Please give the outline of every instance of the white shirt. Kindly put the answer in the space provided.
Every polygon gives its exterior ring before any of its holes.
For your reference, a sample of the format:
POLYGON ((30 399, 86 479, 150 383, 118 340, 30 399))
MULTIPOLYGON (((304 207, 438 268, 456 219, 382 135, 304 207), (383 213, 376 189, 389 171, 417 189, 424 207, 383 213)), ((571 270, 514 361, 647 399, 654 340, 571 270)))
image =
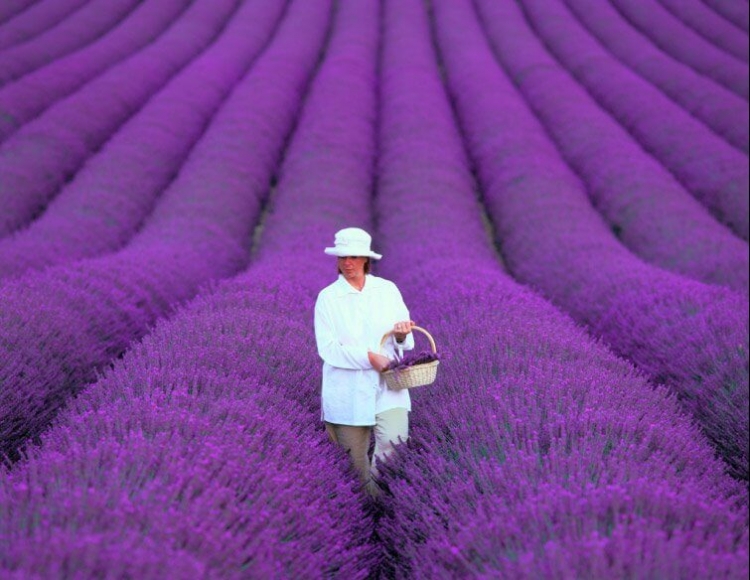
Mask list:
MULTIPOLYGON (((399 290, 393 282, 367 274, 362 292, 355 289, 342 275, 319 293, 315 306, 314 324, 318 353, 323 360, 321 401, 322 405, 321 419, 333 423, 347 425, 375 425, 375 414, 398 407, 412 410, 408 390, 389 390, 381 374, 370 365, 368 350, 386 355, 394 360, 396 345, 393 335, 389 336, 381 348, 381 340, 396 322, 409 320, 409 313, 399 290)), ((411 332, 399 348, 410 351, 415 345, 411 332)))

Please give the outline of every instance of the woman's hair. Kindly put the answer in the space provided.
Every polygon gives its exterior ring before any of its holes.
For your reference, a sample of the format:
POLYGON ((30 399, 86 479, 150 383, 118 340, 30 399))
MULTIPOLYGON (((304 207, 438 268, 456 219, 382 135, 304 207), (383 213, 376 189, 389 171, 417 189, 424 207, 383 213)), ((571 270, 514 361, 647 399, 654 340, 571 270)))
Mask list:
MULTIPOLYGON (((371 262, 372 262, 370 258, 367 258, 367 260, 364 265, 364 272, 366 275, 370 273, 371 269, 371 262)), ((341 270, 340 269, 337 263, 337 272, 338 274, 342 274, 341 270)))

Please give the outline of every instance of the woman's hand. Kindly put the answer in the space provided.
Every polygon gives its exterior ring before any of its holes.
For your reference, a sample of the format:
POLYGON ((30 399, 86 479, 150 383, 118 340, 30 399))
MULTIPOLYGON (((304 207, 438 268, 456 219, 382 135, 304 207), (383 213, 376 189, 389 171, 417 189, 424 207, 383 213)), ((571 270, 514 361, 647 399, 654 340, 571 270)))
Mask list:
POLYGON ((385 356, 368 350, 368 356, 370 363, 374 369, 380 372, 386 369, 390 362, 390 360, 385 356))
POLYGON ((396 342, 403 342, 410 331, 411 333, 411 328, 415 326, 415 322, 410 320, 411 321, 405 321, 394 323, 393 332, 396 342))

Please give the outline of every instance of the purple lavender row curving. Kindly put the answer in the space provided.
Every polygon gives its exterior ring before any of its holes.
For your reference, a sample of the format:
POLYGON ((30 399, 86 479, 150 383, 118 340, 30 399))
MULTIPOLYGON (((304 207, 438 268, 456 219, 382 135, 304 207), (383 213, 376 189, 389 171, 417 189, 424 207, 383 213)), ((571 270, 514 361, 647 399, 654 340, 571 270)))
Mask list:
POLYGON ((61 22, 38 36, 0 52, 0 86, 14 80, 82 47, 107 33, 132 11, 137 4, 136 0, 90 0, 61 22))
MULTIPOLYGON (((38 2, 19 11, 0 25, 0 51, 19 43, 26 41, 56 25, 58 22, 77 10, 89 0, 68 0, 61 2, 38 2)), ((3 2, 3 10, 10 10, 4 6, 8 2, 3 2)))
POLYGON ((65 183, 116 131, 178 72, 213 41, 236 9, 239 0, 197 0, 157 41, 110 69, 76 92, 48 109, 40 116, 25 125, 0 145, 0 203, 5 209, 0 219, 0 238, 27 224, 37 216, 65 183))
POLYGON ((132 237, 158 201, 159 196, 178 172, 190 150, 200 138, 221 103, 256 58, 268 41, 285 5, 283 0, 267 1, 261 8, 259 0, 248 0, 239 8, 216 41, 181 71, 140 110, 122 126, 61 190, 46 208, 44 213, 28 227, 0 241, 0 277, 16 277, 29 270, 105 254, 119 249, 132 237))
POLYGON ((179 248, 194 230, 212 234, 217 239, 227 239, 245 254, 250 248, 253 232, 268 197, 273 174, 277 170, 288 136, 295 125, 322 50, 331 18, 331 0, 316 0, 306 3, 295 0, 269 45, 213 121, 211 131, 199 142, 176 180, 164 194, 147 221, 146 226, 129 244, 128 249, 136 253, 142 248, 167 246, 179 248), (233 172, 226 172, 227 163, 232 166, 233 172))
MULTIPOLYGON (((411 442, 379 470, 387 490, 377 534, 389 549, 382 577, 425 578, 550 578, 683 577, 694 573, 707 578, 740 577, 747 568, 747 506, 733 506, 733 500, 746 501, 745 488, 725 476, 709 445, 663 388, 656 388, 550 304, 506 276, 493 258, 476 209, 474 187, 433 52, 424 5, 418 0, 393 0, 386 3, 381 71, 381 103, 376 236, 384 273, 399 283, 416 319, 433 334, 442 359, 435 384, 412 390, 411 442)), ((475 96, 493 94, 489 85, 475 96)))
POLYGON ((747 35, 721 17, 699 0, 658 0, 672 14, 715 45, 745 62, 750 61, 750 43, 747 35))
POLYGON ((748 125, 750 118, 747 101, 665 54, 635 29, 607 2, 597 2, 589 0, 564 0, 578 20, 619 60, 664 92, 667 96, 737 148, 747 153, 749 148, 748 125))
MULTIPOLYGON (((391 248, 382 261, 384 269, 393 260, 401 265, 388 268, 398 283, 407 285, 412 318, 436 337, 438 354, 442 353, 441 340, 431 330, 434 324, 442 324, 439 317, 423 323, 419 313, 435 295, 444 294, 462 308, 471 306, 475 284, 487 275, 514 286, 513 282, 505 275, 501 256, 496 252, 476 190, 476 184, 447 101, 445 88, 436 70, 436 57, 430 42, 428 25, 419 0, 409 0, 403 3, 390 1, 385 4, 381 57, 377 184, 375 205, 378 247, 391 248), (453 285, 444 291, 440 280, 446 275, 453 285), (468 270, 479 267, 475 276, 465 276, 468 270), (464 285, 460 290, 455 287, 456 282, 464 285)), ((479 303, 491 311, 494 298, 491 292, 482 296, 479 303)), ((463 337, 465 330, 455 329, 463 337)))
POLYGON ((330 40, 305 102, 279 171, 277 184, 258 234, 251 265, 244 273, 222 284, 218 292, 206 299, 215 305, 212 310, 227 313, 228 319, 255 319, 252 335, 242 338, 257 355, 235 364, 237 372, 271 381, 277 367, 295 369, 300 379, 279 385, 280 392, 296 400, 319 420, 320 416, 320 360, 317 354, 313 329, 313 311, 318 292, 336 278, 336 264, 322 253, 335 231, 352 223, 369 229, 372 224, 371 199, 374 175, 376 104, 376 72, 380 15, 378 0, 356 0, 338 5, 330 40))
MULTIPOLYGON (((278 182, 260 231, 253 262, 246 271, 197 297, 181 314, 161 324, 180 344, 206 344, 205 356, 192 359, 220 374, 230 373, 243 380, 249 377, 274 390, 274 397, 293 399, 305 411, 305 416, 319 421, 320 362, 314 344, 312 313, 318 291, 336 277, 335 263, 322 255, 322 247, 330 242, 331 232, 343 224, 358 223, 366 226, 371 218, 371 195, 374 149, 375 75, 379 13, 377 0, 358 0, 338 5, 331 37, 280 167, 278 182)), ((349 472, 344 477, 350 485, 356 474, 349 472)), ((321 432, 319 423, 308 428, 321 432)))
POLYGON ((749 451, 748 400, 748 306, 746 297, 724 288, 702 284, 643 263, 625 250, 591 206, 583 185, 562 160, 544 130, 495 61, 471 6, 467 0, 453 3, 435 2, 436 28, 448 85, 489 213, 495 225, 497 238, 513 277, 536 288, 596 336, 604 339, 617 354, 632 360, 656 382, 667 384, 679 397, 686 410, 693 415, 726 462, 733 476, 747 480, 749 451), (487 96, 484 100, 471 97, 481 92, 487 96))
MULTIPOLYGON (((178 540, 200 519, 205 507, 213 507, 205 524, 191 535, 204 541, 187 543, 178 577, 191 577, 195 569, 229 578, 242 574, 243 557, 248 560, 245 572, 262 577, 367 577, 376 555, 369 544, 372 526, 342 450, 322 441, 319 420, 319 365, 312 334, 312 308, 318 288, 335 274, 312 237, 325 244, 340 220, 368 219, 373 150, 374 72, 377 52, 378 2, 359 0, 338 5, 332 37, 287 150, 273 202, 260 237, 259 262, 244 274, 207 291, 147 336, 106 377, 82 393, 44 436, 46 442, 29 461, 18 464, 0 487, 0 512, 30 517, 53 510, 62 526, 48 530, 55 543, 15 525, 14 551, 0 552, 0 564, 18 566, 23 572, 54 573, 65 559, 76 561, 86 573, 95 570, 84 558, 109 570, 137 569, 141 576, 156 577, 175 554, 159 555, 162 540, 170 550, 176 543, 166 535, 175 527, 178 540), (59 480, 60 499, 72 496, 87 462, 99 457, 116 458, 117 473, 143 473, 142 463, 151 468, 153 483, 115 477, 97 478, 95 496, 110 499, 103 516, 69 501, 33 494, 7 499, 15 488, 59 480), (138 438, 123 439, 121 427, 150 434, 163 425, 164 438, 171 437, 178 452, 159 445, 145 451, 138 438), (209 499, 213 493, 223 500, 236 485, 248 492, 246 506, 229 501, 226 511, 209 499), (106 542, 87 553, 85 536, 68 531, 75 528, 106 536, 106 542), (182 485, 200 492, 188 501, 178 502, 172 477, 182 485), (203 446, 213 443, 214 455, 228 462, 229 471, 206 453, 186 464, 203 446), (134 517, 121 480, 145 507, 134 517), (115 555, 134 543, 139 549, 131 565, 115 555), (115 552, 114 563, 106 564, 106 552, 115 552), (59 454, 71 458, 63 463, 53 461, 59 454), (227 526, 228 517, 238 518, 238 525, 227 526), (284 568, 272 569, 274 559, 284 568), (186 423, 180 430, 169 424, 186 423), (147 526, 149 533, 134 533, 147 526)), ((309 29, 313 13, 304 14, 308 1, 294 3, 290 10, 300 9, 296 36, 309 29)))
POLYGON ((750 10, 747 5, 747 3, 743 4, 732 0, 701 0, 708 6, 728 21, 740 29, 746 32, 750 29, 750 24, 749 20, 750 10))
POLYGON ((522 0, 520 4, 536 33, 555 57, 586 89, 607 110, 699 200, 720 221, 730 226, 733 231, 747 241, 750 234, 749 210, 747 193, 750 181, 747 156, 732 147, 647 82, 619 63, 597 43, 559 0, 554 1, 522 0))
POLYGON ((246 265, 249 242, 287 135, 291 130, 323 42, 330 18, 329 0, 294 2, 270 45, 226 101, 137 236, 119 253, 32 273, 0 286, 0 383, 11 386, 0 393, 0 443, 2 451, 14 457, 18 448, 41 432, 68 398, 94 379, 95 373, 143 335, 156 320, 169 314, 175 305, 191 298, 210 281, 231 276, 246 265))
MULTIPOLYGON (((554 141, 567 162, 580 176, 595 207, 607 220, 611 229, 624 244, 646 261, 704 282, 723 285, 747 294, 749 287, 748 245, 711 217, 707 212, 674 178, 668 171, 642 149, 622 127, 606 113, 544 49, 529 27, 516 3, 479 0, 475 2, 496 57, 554 141)), ((604 3, 586 8, 592 14, 604 3)))
POLYGON ((7 0, 0 4, 0 23, 4 24, 22 13, 33 5, 37 0, 7 0))
POLYGON ((96 76, 154 40, 189 5, 185 0, 169 0, 141 4, 118 25, 109 32, 89 45, 64 57, 57 59, 16 81, 8 84, 0 89, 0 141, 7 139, 9 135, 55 102, 70 94, 96 76))
MULTIPOLYGON (((299 578, 334 577, 363 579, 374 550, 368 544, 372 523, 365 515, 364 499, 346 475, 347 464, 316 428, 317 420, 279 392, 279 385, 297 378, 278 369, 274 385, 237 377, 230 365, 222 371, 214 361, 214 344, 230 338, 236 362, 245 360, 239 333, 222 329, 219 322, 238 323, 226 315, 223 320, 210 311, 157 331, 68 408, 45 438, 43 448, 0 479, 0 575, 7 579, 64 577, 72 569, 78 577, 94 577, 191 580, 197 578, 299 578)), ((246 335, 254 333, 253 318, 239 322, 246 335)))
POLYGON ((635 3, 631 0, 610 0, 622 15, 664 51, 702 74, 727 88, 747 100, 750 92, 750 74, 746 62, 727 54, 704 39, 674 16, 656 0, 639 0, 635 3))

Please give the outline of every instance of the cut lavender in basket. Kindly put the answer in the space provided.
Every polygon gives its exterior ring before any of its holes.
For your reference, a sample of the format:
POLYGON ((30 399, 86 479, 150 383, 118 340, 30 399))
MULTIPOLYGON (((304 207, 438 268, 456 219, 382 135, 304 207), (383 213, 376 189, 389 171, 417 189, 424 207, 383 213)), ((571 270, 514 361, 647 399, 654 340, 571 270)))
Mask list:
POLYGON ((427 363, 438 360, 440 359, 438 353, 430 351, 423 351, 418 354, 410 354, 399 360, 394 360, 390 362, 383 372, 401 370, 413 366, 427 363))

